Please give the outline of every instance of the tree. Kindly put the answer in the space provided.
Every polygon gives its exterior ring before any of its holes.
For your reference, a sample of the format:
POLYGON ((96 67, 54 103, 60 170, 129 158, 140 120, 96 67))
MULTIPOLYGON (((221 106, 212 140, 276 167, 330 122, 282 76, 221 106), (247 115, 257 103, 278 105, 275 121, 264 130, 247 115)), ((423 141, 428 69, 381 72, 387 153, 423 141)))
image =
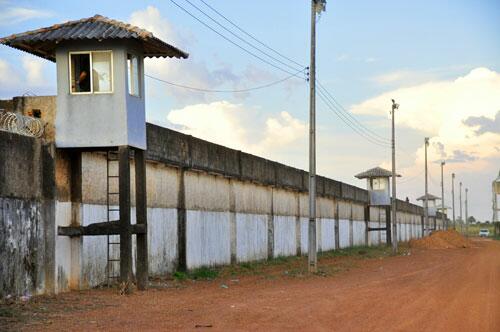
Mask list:
POLYGON ((474 224, 478 221, 472 216, 471 216, 467 218, 469 219, 468 220, 469 224, 474 224))

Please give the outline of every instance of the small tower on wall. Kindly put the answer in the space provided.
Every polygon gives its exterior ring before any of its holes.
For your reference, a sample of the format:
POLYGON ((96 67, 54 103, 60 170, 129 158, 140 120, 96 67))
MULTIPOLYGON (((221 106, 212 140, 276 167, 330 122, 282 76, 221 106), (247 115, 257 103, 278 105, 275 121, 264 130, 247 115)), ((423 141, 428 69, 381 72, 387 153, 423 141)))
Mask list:
MULTIPOLYGON (((389 171, 380 167, 376 167, 355 175, 356 178, 361 179, 367 179, 367 188, 369 195, 369 206, 380 207, 385 208, 386 226, 384 230, 386 231, 386 238, 387 244, 391 244, 391 222, 390 218, 391 216, 390 209, 391 205, 390 184, 389 180, 392 176, 392 172, 389 171)), ((383 229, 374 229, 374 231, 379 231, 383 229)), ((367 231, 371 231, 370 227, 367 231)), ((396 176, 400 178, 400 175, 396 176)))
POLYGON ((108 235, 108 262, 119 261, 119 280, 128 284, 132 279, 132 235, 136 236, 137 243, 136 266, 136 279, 139 290, 146 288, 148 280, 147 222, 145 149, 147 149, 145 111, 144 57, 188 58, 188 54, 156 37, 149 31, 98 15, 91 17, 13 35, 0 39, 0 43, 32 54, 57 63, 57 106, 55 120, 55 143, 57 148, 71 151, 73 158, 80 158, 83 151, 106 151, 109 170, 110 154, 118 164, 118 175, 108 175, 108 215, 107 220, 83 226, 58 227, 58 235, 73 237, 108 235), (136 224, 131 224, 130 159, 133 155, 135 159, 136 224), (116 207, 110 210, 109 197, 119 194, 119 212, 110 219, 110 211, 117 211, 116 207), (119 259, 109 259, 110 244, 118 244, 119 259), (117 180, 118 192, 110 192, 109 182, 111 178, 117 180), (110 241, 110 236, 119 237, 119 242, 110 241))

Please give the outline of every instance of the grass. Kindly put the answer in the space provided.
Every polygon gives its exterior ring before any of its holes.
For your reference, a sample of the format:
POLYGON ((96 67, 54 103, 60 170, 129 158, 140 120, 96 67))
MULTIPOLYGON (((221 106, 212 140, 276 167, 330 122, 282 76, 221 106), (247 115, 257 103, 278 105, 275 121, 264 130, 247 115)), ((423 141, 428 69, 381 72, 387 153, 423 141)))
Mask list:
MULTIPOLYGON (((470 236, 479 236, 479 233, 480 229, 488 229, 490 233, 490 237, 494 237, 494 225, 492 224, 471 224, 468 226, 468 230, 467 235, 470 236)), ((457 231, 461 232, 460 231, 460 227, 461 226, 457 225, 457 231)), ((464 234, 465 232, 465 226, 464 224, 463 228, 464 234)))
POLYGON ((219 274, 219 270, 216 268, 203 267, 189 272, 178 271, 174 272, 173 276, 175 280, 181 281, 190 279, 191 280, 212 280, 217 278, 219 274))
MULTIPOLYGON (((176 271, 173 275, 174 279, 178 281, 195 280, 214 280, 220 278, 235 278, 239 276, 258 276, 267 279, 273 279, 279 277, 289 277, 300 278, 309 275, 307 268, 307 256, 281 256, 269 260, 265 260, 249 262, 244 262, 221 267, 204 267, 188 272, 176 271)), ((392 256, 392 251, 390 247, 384 246, 359 246, 318 253, 318 261, 319 269, 316 275, 321 276, 330 276, 344 270, 348 270, 356 266, 358 260, 371 259, 377 258, 381 259, 385 257, 392 256)), ((401 245, 398 254, 403 255, 408 252, 408 247, 401 245)))

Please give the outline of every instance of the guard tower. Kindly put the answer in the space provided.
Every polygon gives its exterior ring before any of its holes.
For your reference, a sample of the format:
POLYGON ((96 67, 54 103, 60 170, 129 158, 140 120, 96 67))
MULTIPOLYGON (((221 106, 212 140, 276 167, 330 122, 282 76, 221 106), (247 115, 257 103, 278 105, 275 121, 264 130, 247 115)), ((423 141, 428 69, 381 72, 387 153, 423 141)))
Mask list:
POLYGON ((137 246, 136 276, 138 289, 147 288, 148 273, 145 152, 147 148, 145 114, 144 57, 164 57, 187 58, 188 54, 157 38, 150 32, 137 27, 101 16, 95 16, 13 35, 0 39, 1 43, 57 63, 57 106, 55 124, 55 141, 57 148, 69 150, 76 168, 71 171, 81 172, 81 151, 105 151, 108 158, 107 186, 108 208, 107 220, 86 226, 59 227, 58 235, 74 237, 100 235, 108 235, 108 266, 113 261, 119 262, 119 280, 125 283, 132 280, 132 234, 136 234, 137 246), (136 224, 131 226, 130 157, 135 157, 136 193, 136 224), (111 245, 119 245, 119 258, 109 259, 111 245), (118 174, 110 174, 109 164, 117 163, 118 174), (110 207, 110 201, 118 201, 119 209, 110 207), (110 184, 116 182, 117 190, 110 190, 110 184), (110 236, 119 236, 119 242, 110 240, 110 236))
MULTIPOLYGON (((433 229, 431 230, 436 230, 436 218, 438 207, 437 203, 436 205, 436 200, 441 200, 441 198, 431 194, 426 194, 416 199, 419 201, 423 201, 427 200, 428 212, 428 217, 430 217, 434 218, 434 222, 433 229)), ((424 206, 425 208, 425 203, 424 206)))
MULTIPOLYGON (((367 189, 369 193, 369 206, 376 206, 385 208, 386 222, 386 227, 380 228, 367 228, 368 231, 386 231, 387 244, 391 245, 391 210, 390 182, 389 180, 392 176, 392 172, 379 167, 376 167, 355 175, 356 178, 361 179, 367 179, 367 189)), ((400 175, 396 176, 400 178, 400 175)))
POLYGON ((500 170, 498 176, 492 183, 492 200, 493 206, 492 204, 493 210, 493 214, 492 221, 493 223, 497 222, 496 223, 500 222, 499 216, 498 214, 500 210, 499 206, 498 205, 498 197, 500 194, 500 170))

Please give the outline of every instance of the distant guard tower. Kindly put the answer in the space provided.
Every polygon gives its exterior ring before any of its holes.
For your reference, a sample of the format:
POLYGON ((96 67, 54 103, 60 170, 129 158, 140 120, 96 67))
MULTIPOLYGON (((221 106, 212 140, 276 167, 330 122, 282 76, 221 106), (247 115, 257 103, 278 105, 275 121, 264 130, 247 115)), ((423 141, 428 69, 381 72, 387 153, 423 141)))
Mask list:
POLYGON ((146 192, 146 173, 144 152, 147 148, 145 114, 144 57, 166 57, 187 58, 188 54, 157 38, 149 31, 97 15, 89 18, 72 21, 14 35, 0 39, 1 43, 57 63, 57 105, 55 125, 55 143, 58 148, 70 149, 74 159, 80 160, 72 163, 80 166, 71 171, 81 172, 81 152, 101 150, 108 154, 108 216, 106 222, 98 222, 87 226, 59 227, 58 235, 74 237, 96 235, 108 235, 108 265, 113 261, 119 261, 120 281, 129 283, 132 276, 132 234, 136 234, 137 240, 136 273, 138 289, 147 288, 148 274, 146 192), (131 225, 130 172, 130 158, 133 154, 135 158, 136 192, 136 225, 131 225), (119 259, 109 259, 110 245, 119 245, 119 259), (114 160, 118 165, 118 175, 109 174, 109 165, 114 160), (117 181, 118 192, 110 192, 110 182, 117 181), (110 200, 119 201, 119 210, 110 208, 110 200), (119 242, 109 240, 112 235, 119 235, 119 242))
MULTIPOLYGON (((355 175, 356 178, 361 179, 367 179, 367 189, 369 193, 369 207, 374 206, 385 207, 386 223, 386 227, 380 228, 372 228, 368 227, 368 231, 386 231, 386 239, 387 245, 391 245, 391 208, 390 185, 390 179, 393 173, 380 167, 376 167, 355 175)), ((400 178, 400 175, 396 176, 400 178)))
MULTIPOLYGON (((441 198, 431 194, 427 194, 427 195, 428 196, 424 195, 416 199, 419 201, 421 201, 425 202, 426 199, 428 203, 427 205, 428 207, 428 217, 430 217, 434 218, 433 228, 430 228, 430 226, 431 225, 427 225, 429 228, 428 230, 436 230, 436 219, 437 214, 438 206, 436 203, 436 200, 441 200, 441 198)), ((424 208, 425 208, 425 204, 424 203, 424 208)))
POLYGON ((492 183, 492 205, 493 211, 492 222, 495 226, 495 235, 500 235, 500 222, 499 215, 500 209, 498 205, 498 196, 500 196, 500 170, 498 176, 492 183))

